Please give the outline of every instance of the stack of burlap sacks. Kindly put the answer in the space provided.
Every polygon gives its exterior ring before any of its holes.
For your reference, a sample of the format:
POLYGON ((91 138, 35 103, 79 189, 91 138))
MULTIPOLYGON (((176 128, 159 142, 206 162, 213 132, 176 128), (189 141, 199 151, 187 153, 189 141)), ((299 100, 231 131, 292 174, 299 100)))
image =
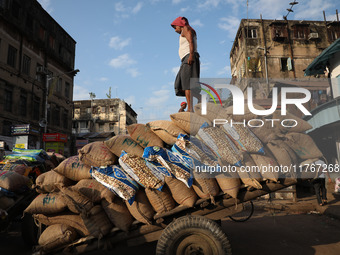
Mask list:
MULTIPOLYGON (((267 176, 260 173, 251 173, 237 172, 227 178, 205 178, 201 176, 195 176, 192 186, 188 187, 180 180, 170 177, 165 177, 165 184, 162 191, 154 189, 140 187, 136 194, 134 202, 130 204, 91 177, 90 168, 117 164, 122 151, 142 158, 145 147, 154 146, 169 148, 176 144, 185 150, 185 145, 178 143, 178 134, 186 134, 194 136, 198 133, 202 124, 206 123, 211 126, 214 119, 232 119, 232 109, 226 109, 208 102, 207 115, 201 116, 200 105, 195 106, 195 113, 181 112, 170 115, 171 121, 160 120, 150 122, 146 124, 134 124, 127 127, 128 135, 118 135, 104 142, 94 142, 85 146, 79 151, 79 155, 65 159, 58 167, 40 176, 36 182, 36 189, 40 194, 24 212, 32 214, 42 224, 47 226, 40 237, 39 243, 43 250, 50 250, 73 241, 77 238, 87 236, 93 236, 99 239, 106 235, 115 227, 128 232, 133 222, 137 220, 145 224, 152 224, 155 214, 170 211, 178 205, 193 207, 198 198, 213 198, 222 192, 236 199, 240 187, 244 185, 251 189, 261 189, 263 180, 277 182, 281 177, 292 177, 290 173, 286 176, 275 174, 267 176)), ((302 133, 312 127, 308 123, 297 117, 292 115, 284 118, 295 118, 299 124, 294 128, 287 129, 280 126, 269 128, 267 122, 262 128, 255 128, 250 132, 251 138, 259 142, 264 148, 265 153, 249 152, 235 145, 241 156, 241 165, 251 166, 258 165, 285 165, 298 164, 303 160, 322 157, 322 154, 309 136, 302 133)), ((259 117, 248 112, 241 118, 247 120, 259 117)), ((230 164, 223 159, 218 159, 218 164, 230 164)), ((274 118, 282 118, 276 111, 274 118)))
MULTIPOLYGON (((15 159, 5 159, 0 162, 0 188, 6 192, 0 192, 0 210, 7 210, 15 204, 18 197, 19 199, 31 186, 34 181, 34 176, 38 175, 42 170, 36 166, 28 166, 29 161, 25 165, 25 160, 15 159), (11 193, 11 196, 5 193, 11 193), (31 172, 35 171, 34 174, 31 172), (12 194, 14 192, 15 196, 12 194)), ((47 171, 56 167, 59 163, 59 158, 53 153, 49 153, 49 157, 44 160, 44 162, 41 162, 41 168, 47 171)))

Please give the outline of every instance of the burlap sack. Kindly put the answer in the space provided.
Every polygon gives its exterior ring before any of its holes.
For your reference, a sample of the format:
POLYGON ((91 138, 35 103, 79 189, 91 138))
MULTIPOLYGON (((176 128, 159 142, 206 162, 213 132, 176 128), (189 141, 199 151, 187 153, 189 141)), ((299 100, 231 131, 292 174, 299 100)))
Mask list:
POLYGON ((70 187, 61 187, 60 189, 60 193, 63 197, 66 204, 68 208, 71 212, 76 213, 87 215, 93 207, 94 205, 87 197, 74 190, 70 187))
MULTIPOLYGON (((9 208, 13 206, 16 202, 14 199, 6 196, 0 196, 0 209, 7 210, 9 208)), ((1 216, 1 213, 0 214, 1 216)), ((0 211, 1 212, 1 210, 0 211)))
POLYGON ((285 136, 286 139, 285 142, 289 147, 293 149, 300 159, 320 158, 324 156, 323 155, 322 153, 309 135, 298 133, 287 133, 285 136))
POLYGON ((259 169, 256 164, 253 160, 248 153, 243 153, 243 165, 247 170, 248 168, 250 178, 256 179, 259 182, 263 181, 261 174, 259 170, 259 169))
POLYGON ((81 216, 77 214, 69 213, 65 213, 48 216, 46 216, 42 214, 34 214, 33 217, 35 219, 39 222, 44 225, 49 226, 57 224, 64 224, 74 228, 77 232, 79 234, 84 237, 90 235, 89 231, 85 225, 83 220, 81 216))
MULTIPOLYGON (((258 116, 250 111, 246 102, 244 105, 244 115, 234 115, 233 112, 233 106, 231 106, 227 107, 225 111, 227 115, 233 116, 231 117, 236 121, 241 121, 245 120, 247 121, 252 119, 256 119, 258 116)), ((265 110, 263 107, 255 104, 253 104, 254 108, 258 110, 265 110)))
POLYGON ((142 157, 144 149, 128 135, 117 135, 106 141, 104 143, 112 153, 116 155, 119 158, 123 150, 128 153, 134 155, 136 155, 142 157))
POLYGON ((91 236, 101 239, 101 238, 109 233, 113 227, 112 223, 111 222, 101 205, 96 205, 90 210, 88 215, 81 214, 81 218, 83 219, 84 224, 88 230, 91 236))
POLYGON ((222 117, 222 113, 226 111, 225 110, 217 100, 215 105, 215 103, 213 103, 207 102, 206 107, 206 113, 204 116, 202 113, 202 105, 203 104, 199 103, 194 106, 194 112, 199 115, 203 117, 208 119, 209 121, 214 122, 215 119, 219 119, 218 115, 219 116, 221 116, 221 119, 225 119, 225 116, 222 117))
POLYGON ((156 120, 158 121, 153 121, 146 124, 155 134, 167 144, 172 145, 176 143, 177 138, 179 134, 186 134, 186 132, 171 121, 165 120, 156 120))
POLYGON ((131 205, 126 201, 125 202, 126 205, 129 211, 134 218, 139 221, 146 224, 152 224, 153 217, 155 213, 146 195, 144 190, 140 190, 136 193, 135 200, 131 205))
POLYGON ((264 144, 267 144, 270 140, 277 139, 277 136, 281 134, 281 132, 277 126, 279 125, 275 120, 273 124, 271 121, 266 121, 264 118, 260 119, 265 123, 261 126, 261 122, 255 122, 250 124, 254 126, 255 126, 259 125, 260 127, 250 127, 250 129, 255 136, 264 144))
POLYGON ((134 124, 127 126, 127 130, 132 139, 144 148, 151 146, 154 146, 163 147, 164 145, 163 141, 147 126, 144 124, 134 124))
POLYGON ((273 113, 273 119, 279 119, 281 123, 281 121, 290 119, 295 121, 285 121, 281 124, 277 126, 281 132, 285 133, 289 132, 293 132, 302 133, 312 128, 312 126, 306 121, 298 117, 291 113, 289 113, 288 111, 286 115, 281 115, 281 112, 282 111, 278 110, 273 113), (296 121, 297 123, 297 125, 293 127, 284 127, 282 124, 292 126, 296 124, 295 122, 296 121))
POLYGON ((75 185, 71 187, 74 190, 80 193, 85 196, 89 199, 94 203, 99 203, 102 199, 106 199, 108 202, 112 202, 115 196, 115 194, 103 185, 94 179, 85 179, 81 180, 75 185))
POLYGON ((102 207, 104 210, 109 219, 113 224, 113 225, 122 230, 127 232, 131 226, 134 220, 127 207, 121 198, 117 197, 116 196, 113 202, 114 203, 110 203, 105 200, 102 200, 101 203, 102 207))
POLYGON ((188 134, 195 136, 202 125, 206 122, 207 122, 210 127, 212 123, 206 118, 194 113, 190 112, 179 112, 170 115, 171 120, 173 121, 175 125, 176 125, 182 129, 188 134))
POLYGON ((58 193, 54 193, 40 194, 36 197, 24 211, 24 213, 35 214, 42 214, 46 215, 58 213, 63 212, 67 207, 67 206, 64 199, 62 195, 61 196, 58 191, 58 193))
POLYGON ((59 191, 59 187, 65 187, 73 185, 74 183, 73 181, 58 173, 53 170, 52 170, 38 176, 36 180, 36 188, 37 192, 42 193, 46 193, 50 192, 59 191))
POLYGON ((252 177, 251 173, 244 171, 244 168, 237 167, 237 172, 241 180, 246 186, 251 187, 257 189, 262 189, 262 186, 257 179, 252 177))
POLYGON ((176 205, 174 200, 172 197, 170 192, 166 186, 165 185, 161 191, 156 190, 152 189, 148 189, 150 188, 145 189, 145 192, 149 201, 153 208, 157 213, 163 213, 172 210, 176 205))
POLYGON ((50 226, 46 228, 40 236, 38 242, 41 247, 42 247, 42 251, 49 251, 61 246, 68 244, 74 241, 78 236, 78 235, 75 229, 67 225, 63 224, 56 224, 50 226))
POLYGON ((202 177, 196 175, 194 171, 194 181, 192 186, 196 194, 201 198, 213 198, 213 197, 218 195, 220 190, 215 178, 200 178, 202 177))
POLYGON ((90 179, 91 177, 90 170, 90 166, 86 165, 80 161, 79 156, 73 156, 66 159, 59 164, 54 170, 55 171, 64 176, 74 181, 79 181, 83 179, 90 179))
POLYGON ((250 154, 251 157, 255 163, 259 168, 259 172, 260 171, 263 178, 275 182, 277 182, 279 178, 280 174, 280 170, 279 166, 274 158, 271 153, 267 150, 265 150, 266 155, 254 154, 250 154))
POLYGON ((30 179, 27 177, 17 173, 13 171, 2 170, 1 172, 0 170, 0 187, 10 191, 16 191, 26 186, 27 187, 30 183, 30 179))
POLYGON ((239 178, 233 178, 222 176, 216 176, 216 180, 219 186, 224 194, 227 194, 233 198, 237 198, 238 193, 241 186, 241 182, 239 178))
POLYGON ((278 164, 284 166, 290 166, 295 165, 298 161, 297 155, 295 153, 284 141, 280 140, 271 140, 267 145, 268 148, 274 156, 278 164))
POLYGON ((170 191, 173 198, 178 204, 183 205, 189 207, 193 207, 198 198, 196 193, 195 192, 192 187, 189 188, 181 181, 171 177, 165 177, 165 182, 169 188, 170 191))
POLYGON ((86 145, 82 148, 79 151, 79 158, 82 163, 89 166, 94 166, 98 167, 103 166, 112 165, 116 163, 118 159, 117 156, 112 153, 102 141, 96 141, 98 142, 93 142, 86 145))
POLYGON ((53 152, 46 152, 49 156, 50 157, 50 161, 53 163, 54 167, 54 168, 58 166, 59 164, 59 162, 55 153, 53 152))

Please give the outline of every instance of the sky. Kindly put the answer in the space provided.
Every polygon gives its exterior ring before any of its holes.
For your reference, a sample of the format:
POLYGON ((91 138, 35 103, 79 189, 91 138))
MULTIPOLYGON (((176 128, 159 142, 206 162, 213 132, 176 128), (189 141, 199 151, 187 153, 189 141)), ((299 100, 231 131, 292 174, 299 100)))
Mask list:
MULTIPOLYGON (((76 42, 75 68, 81 71, 75 76, 73 100, 90 100, 89 92, 95 93, 97 99, 106 99, 111 87, 111 98, 120 98, 129 104, 138 115, 137 119, 139 123, 145 123, 156 120, 170 120, 170 114, 177 112, 184 97, 176 97, 174 90, 174 81, 180 65, 180 61, 178 53, 179 36, 170 25, 173 20, 179 16, 187 17, 190 24, 196 31, 201 64, 201 78, 231 78, 229 55, 241 19, 259 19, 261 14, 263 19, 282 19, 293 0, 157 0, 127 0, 123 1, 109 0, 37 0, 42 6, 64 29, 76 42)), ((340 8, 339 0, 298 0, 299 4, 293 6, 293 12, 289 13, 288 19, 295 20, 323 20, 323 10, 328 21, 336 20, 336 10, 340 8)))

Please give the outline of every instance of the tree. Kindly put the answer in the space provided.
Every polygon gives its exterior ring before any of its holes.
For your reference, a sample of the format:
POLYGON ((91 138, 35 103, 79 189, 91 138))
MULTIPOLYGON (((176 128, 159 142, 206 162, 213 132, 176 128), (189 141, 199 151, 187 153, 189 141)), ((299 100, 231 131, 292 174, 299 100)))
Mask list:
POLYGON ((107 98, 110 99, 111 99, 111 87, 109 87, 109 93, 108 94, 106 93, 107 98))
POLYGON ((88 94, 90 95, 90 99, 93 100, 95 97, 96 99, 96 97, 95 93, 91 92, 88 94))

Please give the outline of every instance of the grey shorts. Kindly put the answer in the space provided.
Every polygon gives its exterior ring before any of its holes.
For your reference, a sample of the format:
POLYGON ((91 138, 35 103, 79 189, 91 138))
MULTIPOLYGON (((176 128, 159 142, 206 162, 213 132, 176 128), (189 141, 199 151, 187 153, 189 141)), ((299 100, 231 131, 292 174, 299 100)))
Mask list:
POLYGON ((182 57, 180 69, 176 77, 175 84, 174 83, 175 92, 176 96, 185 96, 185 90, 190 90, 190 79, 193 78, 199 78, 200 74, 200 65, 199 54, 195 51, 194 61, 192 65, 190 65, 186 62, 188 62, 189 54, 187 54, 183 59, 182 57))

